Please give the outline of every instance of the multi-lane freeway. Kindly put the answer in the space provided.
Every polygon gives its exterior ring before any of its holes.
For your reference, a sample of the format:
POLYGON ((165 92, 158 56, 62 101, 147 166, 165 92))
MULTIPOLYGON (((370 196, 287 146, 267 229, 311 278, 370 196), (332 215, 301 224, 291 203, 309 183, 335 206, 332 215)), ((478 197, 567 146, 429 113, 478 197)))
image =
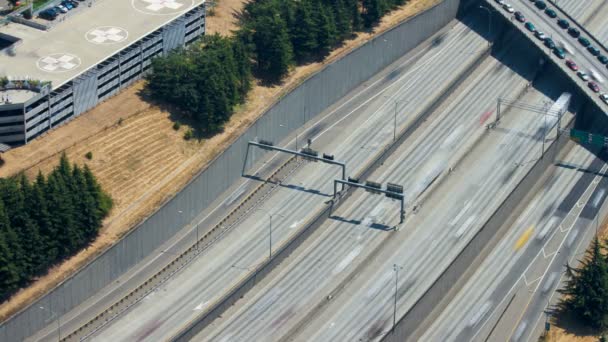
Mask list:
MULTIPOLYGON (((373 175, 373 179, 404 184, 411 209, 419 204, 419 195, 438 175, 445 177, 439 189, 431 193, 414 215, 410 215, 398 232, 387 233, 377 227, 391 226, 395 211, 382 199, 359 192, 342 205, 320 234, 298 255, 276 272, 274 278, 249 297, 244 298, 229 316, 200 334, 200 340, 376 340, 390 329, 393 310, 393 264, 398 264, 403 270, 398 280, 397 312, 399 317, 422 295, 478 230, 535 160, 540 157, 544 124, 541 116, 512 109, 497 129, 486 135, 486 122, 498 96, 514 98, 525 92, 528 83, 537 71, 537 59, 523 52, 526 47, 522 40, 512 40, 496 53, 496 58, 488 58, 478 69, 429 120, 428 125, 418 130, 416 136, 403 144, 389 161, 373 175), (455 169, 449 173, 449 169, 462 158, 455 169)), ((535 99, 540 106, 551 98, 544 95, 541 101, 535 99)), ((548 92, 553 98, 560 94, 548 92)))
MULTIPOLYGON (((560 298, 555 292, 563 280, 564 265, 580 259, 600 220, 598 211, 606 197, 605 165, 597 156, 581 146, 575 146, 569 154, 557 162, 559 166, 499 244, 458 293, 438 318, 434 318, 431 326, 427 328, 421 338, 427 340, 504 340, 523 341, 534 340, 545 330, 546 315, 560 298), (524 242, 526 247, 517 244, 524 242)), ((562 5, 577 16, 580 22, 589 22, 588 29, 592 32, 598 32, 597 39, 608 40, 608 30, 604 24, 605 3, 599 2, 589 4, 565 0, 562 5)))
MULTIPOLYGON (((466 244, 540 155, 544 123, 536 114, 510 109, 497 128, 489 131, 485 127, 492 119, 497 97, 522 98, 544 107, 563 92, 558 86, 546 86, 543 94, 527 92, 529 82, 537 76, 539 55, 523 40, 512 34, 504 36, 504 45, 495 47, 493 56, 485 56, 487 45, 478 32, 484 31, 483 12, 473 11, 374 77, 309 124, 314 148, 332 153, 336 159, 347 162, 348 174, 357 174, 384 148, 393 140, 393 116, 396 109, 398 131, 404 130, 424 114, 429 116, 372 176, 375 181, 404 184, 409 213, 405 224, 398 225, 398 203, 357 191, 334 212, 332 216, 306 244, 276 270, 266 282, 255 288, 221 319, 201 333, 199 339, 256 340, 310 340, 354 340, 358 338, 378 339, 389 329, 392 321, 393 263, 402 267, 398 284, 397 315, 404 315, 466 244), (440 106, 429 113, 430 106, 473 65, 474 69, 440 106)), ((94 340, 166 340, 215 304, 217 300, 256 268, 269 254, 269 213, 272 217, 272 249, 288 241, 329 199, 338 170, 325 165, 301 162, 300 166, 255 209, 250 212, 216 242, 203 251, 197 259, 153 293, 95 332, 94 340)), ((105 310, 114 303, 109 296, 84 314, 72 313, 63 323, 62 331, 73 331, 98 312, 105 310)), ((56 333, 51 326, 32 340, 44 340, 56 333)), ((136 287, 141 280, 135 277, 121 286, 136 287)), ((243 196, 243 187, 235 198, 243 196)))
MULTIPOLYGON (((199 258, 158 290, 134 306, 125 314, 117 318, 97 332, 94 337, 102 340, 165 339, 173 335, 186 323, 209 308, 216 300, 250 272, 268 255, 268 212, 273 215, 272 241, 275 246, 284 242, 300 228, 327 200, 332 188, 331 180, 339 174, 337 170, 322 165, 305 163, 260 206, 262 210, 254 211, 220 240, 204 251, 199 258)), ((314 140, 313 145, 323 151, 330 151, 339 160, 347 161, 349 174, 355 174, 393 139, 392 119, 396 102, 399 114, 397 122, 400 130, 412 122, 456 79, 485 53, 486 45, 483 39, 463 23, 458 23, 453 27, 440 34, 442 40, 433 40, 403 58, 366 85, 349 96, 338 107, 336 115, 341 115, 343 119, 322 127, 321 132, 314 140)), ((470 23, 478 18, 470 17, 464 21, 470 23)))

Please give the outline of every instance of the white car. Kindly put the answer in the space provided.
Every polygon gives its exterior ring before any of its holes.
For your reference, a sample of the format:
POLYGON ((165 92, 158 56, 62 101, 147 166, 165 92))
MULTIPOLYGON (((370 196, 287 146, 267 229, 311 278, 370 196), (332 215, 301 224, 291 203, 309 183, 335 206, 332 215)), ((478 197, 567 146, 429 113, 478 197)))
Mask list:
POLYGON ((62 13, 67 13, 68 11, 68 10, 65 6, 61 5, 57 5, 56 8, 62 13))
POLYGON ((604 103, 608 104, 608 94, 606 93, 602 93, 604 94, 600 94, 600 98, 604 103))
POLYGON ((579 71, 577 74, 579 77, 580 78, 584 81, 588 81, 590 79, 589 75, 586 74, 586 73, 579 71))
POLYGON ((514 13, 515 10, 514 9, 510 4, 506 4, 506 2, 503 6, 504 9, 509 13, 514 13))
POLYGON ((504 0, 495 0, 497 4, 498 3, 500 5, 504 5, 505 4, 504 0))

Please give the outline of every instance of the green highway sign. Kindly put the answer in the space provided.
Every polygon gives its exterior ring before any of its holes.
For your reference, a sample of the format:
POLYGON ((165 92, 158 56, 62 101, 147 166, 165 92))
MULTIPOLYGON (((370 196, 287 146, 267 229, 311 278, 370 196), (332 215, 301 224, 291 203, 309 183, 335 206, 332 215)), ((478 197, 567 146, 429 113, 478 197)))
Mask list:
POLYGON ((581 130, 571 129, 570 132, 570 138, 578 143, 583 144, 587 144, 596 146, 601 147, 608 147, 608 138, 602 135, 589 133, 581 130))

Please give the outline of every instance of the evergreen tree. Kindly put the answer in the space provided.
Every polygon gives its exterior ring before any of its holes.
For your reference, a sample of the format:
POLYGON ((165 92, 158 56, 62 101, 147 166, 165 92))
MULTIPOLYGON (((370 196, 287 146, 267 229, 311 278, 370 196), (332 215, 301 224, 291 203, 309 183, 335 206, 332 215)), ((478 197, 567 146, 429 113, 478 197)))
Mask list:
POLYGON ((10 294, 16 290, 21 282, 19 270, 15 262, 14 252, 18 252, 15 248, 17 238, 11 230, 9 219, 2 200, 0 198, 0 302, 7 298, 10 294))
POLYGON ((598 238, 596 237, 593 243, 592 248, 583 262, 580 268, 573 268, 567 265, 567 272, 569 278, 564 289, 561 291, 568 296, 565 302, 566 307, 594 328, 598 328, 603 329, 608 327, 608 268, 606 258, 602 253, 602 248, 598 238))
POLYGON ((44 177, 40 171, 37 176, 36 180, 32 186, 31 196, 28 202, 29 210, 31 218, 36 222, 38 226, 43 248, 42 249, 40 264, 37 273, 43 272, 57 260, 59 255, 58 248, 57 232, 52 225, 47 203, 45 195, 46 191, 46 182, 44 177))
POLYGON ((325 56, 329 53, 336 43, 338 39, 338 33, 336 27, 335 22, 332 11, 320 3, 319 6, 317 20, 317 25, 319 29, 317 46, 318 44, 318 51, 321 56, 325 56))
MULTIPOLYGON (((318 51, 318 35, 322 28, 319 28, 312 15, 312 7, 309 0, 303 0, 296 5, 294 26, 291 30, 291 40, 293 44, 293 49, 296 59, 300 61, 303 61, 309 58, 318 51)), ((319 7, 314 10, 318 11, 319 7)))
POLYGON ((369 28, 378 23, 384 13, 383 0, 362 0, 363 14, 363 18, 365 26, 369 28))
POLYGON ((330 0, 331 5, 335 20, 336 29, 339 42, 349 37, 352 33, 351 22, 345 5, 344 0, 330 0))
POLYGON ((291 44, 285 23, 283 21, 277 13, 274 15, 256 19, 252 24, 252 40, 255 45, 255 51, 258 69, 268 82, 279 82, 288 72, 290 67, 293 63, 293 53, 291 44))

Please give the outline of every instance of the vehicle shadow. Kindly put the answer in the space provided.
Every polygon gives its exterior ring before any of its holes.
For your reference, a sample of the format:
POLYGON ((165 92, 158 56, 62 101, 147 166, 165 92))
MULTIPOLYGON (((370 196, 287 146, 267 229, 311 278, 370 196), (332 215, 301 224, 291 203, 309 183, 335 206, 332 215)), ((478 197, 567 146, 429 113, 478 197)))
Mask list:
MULTIPOLYGON (((363 221, 355 219, 349 219, 336 215, 330 215, 329 217, 330 219, 354 225, 360 225, 364 222, 363 221)), ((394 230, 394 227, 379 223, 374 222, 366 226, 373 229, 385 231, 390 231, 394 230)))

